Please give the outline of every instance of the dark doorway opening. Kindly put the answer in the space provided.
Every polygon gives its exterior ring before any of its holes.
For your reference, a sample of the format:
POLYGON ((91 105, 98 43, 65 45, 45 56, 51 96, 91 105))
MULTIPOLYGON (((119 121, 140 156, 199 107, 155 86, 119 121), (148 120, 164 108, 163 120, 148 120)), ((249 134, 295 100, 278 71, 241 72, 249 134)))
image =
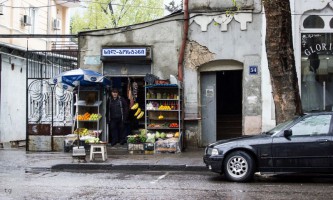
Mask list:
MULTIPOLYGON (((131 103, 129 99, 129 89, 131 89, 134 99, 133 103, 137 103, 139 104, 139 108, 144 111, 145 109, 145 84, 144 77, 139 77, 135 76, 137 77, 109 77, 112 83, 111 88, 107 91, 106 100, 110 97, 111 93, 110 89, 114 88, 118 89, 119 93, 120 96, 127 100, 127 101, 129 108, 128 118, 126 124, 125 123, 126 129, 125 128, 126 135, 138 134, 140 133, 139 129, 144 129, 145 127, 145 118, 143 117, 139 119, 135 116, 134 115, 137 110, 132 110, 130 109, 131 105, 131 103), (135 93, 133 83, 137 84, 137 89, 135 93), (130 88, 129 86, 130 83, 130 88)), ((110 129, 108 128, 109 141, 110 143, 110 138, 111 136, 109 132, 110 129)))
POLYGON ((220 71, 216 73, 216 84, 217 98, 216 96, 217 122, 216 126, 217 128, 216 139, 218 140, 231 138, 241 136, 242 134, 242 76, 243 70, 229 70, 227 71, 220 71))

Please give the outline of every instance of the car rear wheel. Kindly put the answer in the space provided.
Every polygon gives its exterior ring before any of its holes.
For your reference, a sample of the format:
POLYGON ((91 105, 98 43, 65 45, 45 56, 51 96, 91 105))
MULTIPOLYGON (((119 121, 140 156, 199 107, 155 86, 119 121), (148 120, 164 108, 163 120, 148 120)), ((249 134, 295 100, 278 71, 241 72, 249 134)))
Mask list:
POLYGON ((225 176, 227 180, 239 182, 244 182, 248 181, 252 179, 254 175, 254 162, 251 156, 247 153, 243 151, 236 151, 229 154, 224 161, 223 165, 224 171, 225 176))

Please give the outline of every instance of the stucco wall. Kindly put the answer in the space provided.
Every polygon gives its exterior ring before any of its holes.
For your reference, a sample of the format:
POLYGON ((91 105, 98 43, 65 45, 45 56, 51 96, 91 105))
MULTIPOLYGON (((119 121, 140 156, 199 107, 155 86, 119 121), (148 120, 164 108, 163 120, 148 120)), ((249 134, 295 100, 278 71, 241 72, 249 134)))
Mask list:
POLYGON ((232 60, 242 63, 243 71, 243 130, 244 134, 252 134, 260 131, 262 126, 262 110, 261 71, 262 37, 261 33, 262 29, 262 15, 249 13, 245 13, 239 16, 244 18, 240 20, 238 17, 234 17, 225 24, 217 23, 214 17, 225 17, 220 15, 201 15, 199 20, 196 19, 196 15, 192 14, 193 19, 190 26, 189 42, 187 48, 184 85, 185 83, 185 103, 186 115, 190 114, 193 116, 200 116, 200 102, 198 94, 200 82, 199 78, 200 76, 199 72, 203 66, 207 67, 207 63, 216 61, 220 61, 224 65, 216 66, 211 66, 204 71, 212 71, 227 70, 228 67, 234 68, 235 66, 227 62, 232 60), (258 66, 258 75, 249 75, 248 67, 253 65, 258 66), (193 56, 195 51, 199 51, 198 56, 193 56))
POLYGON ((26 100, 26 92, 25 88, 26 84, 26 65, 25 60, 15 57, 10 57, 3 54, 2 57, 1 85, 1 99, 0 122, 0 143, 13 141, 20 140, 25 140, 26 136, 26 100), (12 71, 12 69, 12 63, 14 67, 12 71))
POLYGON ((115 29, 90 32, 84 32, 80 33, 79 42, 79 48, 81 49, 80 58, 80 67, 94 69, 102 73, 102 63, 100 60, 99 61, 102 47, 113 46, 151 46, 152 50, 152 67, 153 73, 162 79, 169 79, 171 74, 177 76, 178 72, 178 53, 181 43, 182 25, 182 21, 177 21, 177 19, 182 19, 182 15, 175 15, 177 16, 167 18, 163 20, 146 23, 115 29), (95 58, 95 63, 88 62, 90 58, 95 58), (91 35, 99 35, 95 37, 91 35))
POLYGON ((260 55, 262 46, 261 41, 261 34, 262 22, 261 15, 257 14, 252 14, 252 22, 246 22, 246 30, 241 30, 241 23, 237 21, 234 17, 227 26, 227 31, 221 31, 221 25, 216 23, 212 19, 208 27, 207 31, 202 31, 201 27, 194 21, 191 23, 190 28, 189 40, 195 41, 201 45, 207 47, 210 51, 216 55, 214 59, 229 59, 231 58, 240 62, 244 62, 244 55, 251 55, 256 54, 260 55))

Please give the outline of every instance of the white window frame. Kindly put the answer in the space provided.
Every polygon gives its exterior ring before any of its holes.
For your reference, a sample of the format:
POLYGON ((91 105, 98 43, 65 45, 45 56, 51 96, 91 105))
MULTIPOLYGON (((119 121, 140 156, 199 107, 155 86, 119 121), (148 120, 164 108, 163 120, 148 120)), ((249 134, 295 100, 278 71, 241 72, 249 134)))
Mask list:
POLYGON ((38 16, 38 9, 33 7, 30 7, 29 10, 29 15, 31 19, 31 25, 29 29, 29 33, 32 34, 36 34, 36 32, 38 29, 37 30, 38 26, 38 20, 37 22, 38 16))

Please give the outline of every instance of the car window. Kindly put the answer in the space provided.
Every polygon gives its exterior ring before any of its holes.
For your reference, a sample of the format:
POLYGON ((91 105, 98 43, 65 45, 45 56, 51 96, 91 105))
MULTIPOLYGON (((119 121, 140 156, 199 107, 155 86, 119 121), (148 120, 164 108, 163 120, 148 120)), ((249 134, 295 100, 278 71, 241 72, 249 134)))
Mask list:
POLYGON ((292 127, 291 128, 293 137, 294 136, 308 136, 323 135, 328 134, 330 125, 331 117, 331 115, 318 115, 316 116, 312 116, 305 118, 296 124, 292 127))
POLYGON ((295 120, 299 117, 295 118, 292 120, 287 121, 279 124, 277 126, 270 130, 264 133, 267 134, 272 135, 277 133, 284 129, 294 122, 294 120, 295 120))

